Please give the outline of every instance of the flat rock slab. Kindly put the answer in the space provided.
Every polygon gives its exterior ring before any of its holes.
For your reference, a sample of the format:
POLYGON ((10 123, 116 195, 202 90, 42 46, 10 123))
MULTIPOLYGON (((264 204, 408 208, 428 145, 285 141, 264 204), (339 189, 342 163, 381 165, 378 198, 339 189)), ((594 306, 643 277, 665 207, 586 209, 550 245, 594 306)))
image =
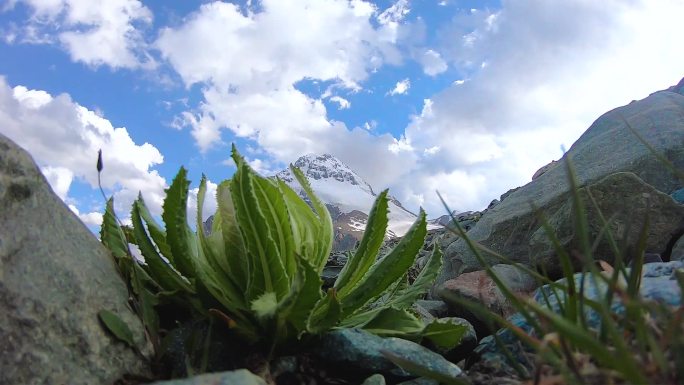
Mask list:
POLYGON ((111 384, 125 373, 144 374, 148 372, 144 359, 123 343, 118 341, 105 331, 98 318, 98 311, 105 309, 116 313, 132 330, 141 351, 147 352, 142 324, 127 305, 128 293, 108 252, 96 238, 53 192, 29 154, 5 137, 0 134, 0 310, 0 384, 111 384))
POLYGON ((267 383, 260 377, 253 374, 244 368, 239 370, 207 374, 181 379, 156 382, 150 385, 267 385, 267 383))
POLYGON ((381 351, 387 351, 400 357, 426 366, 447 376, 456 377, 462 374, 460 368, 440 355, 411 341, 393 337, 383 338, 359 329, 339 329, 323 335, 322 340, 315 353, 324 360, 350 370, 356 370, 392 376, 396 378, 408 378, 415 377, 397 366, 386 358, 381 351))

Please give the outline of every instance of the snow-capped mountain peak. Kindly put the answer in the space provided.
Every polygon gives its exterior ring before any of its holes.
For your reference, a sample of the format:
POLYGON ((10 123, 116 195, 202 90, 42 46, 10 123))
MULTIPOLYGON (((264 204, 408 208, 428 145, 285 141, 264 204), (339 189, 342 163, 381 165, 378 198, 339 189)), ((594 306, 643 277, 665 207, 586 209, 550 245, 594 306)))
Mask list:
MULTIPOLYGON (((298 159, 294 164, 304 173, 316 195, 328 206, 334 225, 336 246, 337 250, 352 248, 356 240, 360 240, 363 234, 370 210, 377 196, 372 187, 355 172, 338 159, 329 154, 318 155, 310 154, 298 159)), ((418 216, 406 210, 396 198, 389 196, 389 214, 388 237, 403 236, 418 216)), ((304 197, 305 195, 289 168, 277 173, 276 177, 282 180, 304 197)))
MULTIPOLYGON (((295 167, 299 168, 310 181, 315 181, 327 179, 349 184, 353 186, 357 186, 375 196, 371 186, 345 164, 330 154, 314 155, 316 154, 309 154, 299 158, 294 164, 295 167)), ((295 183, 291 170, 288 168, 275 175, 280 179, 290 184, 295 183)))

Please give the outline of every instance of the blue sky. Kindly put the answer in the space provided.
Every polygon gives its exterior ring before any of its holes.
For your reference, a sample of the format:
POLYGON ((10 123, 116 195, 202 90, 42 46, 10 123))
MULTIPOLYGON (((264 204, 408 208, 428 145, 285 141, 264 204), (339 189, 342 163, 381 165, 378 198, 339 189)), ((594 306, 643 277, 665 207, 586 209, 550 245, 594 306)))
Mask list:
POLYGON ((233 141, 258 171, 270 175, 306 153, 332 153, 353 168, 377 190, 386 187, 412 211, 423 205, 432 218, 443 214, 434 190, 439 190, 455 209, 479 210, 508 189, 527 183, 536 169, 561 156, 561 146, 569 147, 601 113, 677 83, 684 74, 684 53, 674 37, 684 35, 682 0, 574 0, 446 1, 274 0, 232 2, 111 0, 100 2, 81 0, 5 0, 0 8, 0 132, 29 150, 58 194, 91 228, 98 225, 103 204, 96 187, 95 158, 100 147, 104 153, 103 183, 107 194, 115 194, 118 210, 125 214, 140 189, 155 213, 159 213, 164 190, 182 164, 189 169, 194 188, 202 172, 215 184, 233 174, 228 152, 233 141))

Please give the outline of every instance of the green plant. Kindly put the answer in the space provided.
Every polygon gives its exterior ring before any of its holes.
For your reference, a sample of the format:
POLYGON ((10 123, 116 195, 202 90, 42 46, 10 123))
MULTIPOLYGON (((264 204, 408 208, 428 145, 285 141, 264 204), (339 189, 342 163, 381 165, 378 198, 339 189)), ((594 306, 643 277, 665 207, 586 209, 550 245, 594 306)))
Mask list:
POLYGON ((409 286, 406 276, 423 244, 426 233, 426 219, 423 210, 402 240, 387 255, 377 258, 386 233, 388 205, 387 191, 382 192, 373 205, 363 238, 336 280, 334 287, 323 293, 320 275, 331 249, 333 230, 330 216, 325 206, 314 194, 305 176, 296 167, 290 167, 310 201, 310 206, 282 180, 261 177, 255 174, 233 146, 232 156, 238 169, 232 178, 219 184, 217 190, 217 209, 210 233, 202 232, 202 209, 206 193, 206 177, 201 177, 197 205, 197 232, 193 231, 187 223, 186 212, 189 182, 182 167, 165 193, 162 218, 166 227, 160 226, 150 214, 141 196, 134 202, 131 213, 132 228, 127 228, 117 223, 110 198, 101 229, 101 241, 111 250, 137 299, 136 305, 153 341, 159 347, 159 307, 168 303, 185 310, 191 319, 219 319, 248 342, 260 346, 270 353, 307 335, 315 335, 337 327, 360 327, 380 335, 390 335, 413 339, 428 338, 440 346, 457 344, 465 330, 462 326, 438 321, 426 325, 409 310, 414 301, 430 287, 441 265, 441 253, 436 245, 418 278, 409 286), (140 263, 131 257, 127 242, 139 247, 145 263, 140 263))
MULTIPOLYGON (((555 282, 545 276, 471 240, 455 219, 455 231, 466 243, 509 302, 532 329, 526 331, 475 303, 470 303, 447 293, 441 294, 467 307, 485 319, 489 319, 513 333, 534 352, 535 357, 529 364, 534 372, 530 373, 495 333, 496 343, 521 377, 534 379, 534 384, 545 383, 545 376, 551 383, 619 383, 642 384, 652 383, 675 384, 684 379, 684 306, 673 307, 640 297, 639 290, 649 221, 647 217, 641 227, 639 246, 635 252, 631 268, 627 268, 622 249, 609 229, 612 218, 603 217, 589 189, 584 189, 582 195, 570 159, 565 162, 573 203, 573 215, 576 233, 580 240, 580 250, 564 250, 541 211, 535 210, 559 258, 565 279, 555 282), (485 253, 505 263, 509 263, 534 276, 549 287, 549 291, 541 291, 543 304, 517 297, 501 280, 491 268, 485 253), (594 250, 598 239, 591 243, 585 208, 588 203, 595 206, 603 225, 596 238, 605 237, 615 255, 614 266, 600 260, 601 271, 594 261, 594 250), (599 289, 600 297, 591 299, 584 296, 588 286, 599 289), (600 327, 591 326, 587 319, 592 312, 600 317, 600 327), (573 256, 580 259, 581 275, 576 276, 572 261, 573 256), (614 313, 616 303, 625 307, 621 314, 614 313), (557 306, 556 312, 551 310, 554 299, 557 306)), ((684 292, 684 272, 676 271, 680 291, 684 292)), ((636 135, 636 131, 626 122, 630 130, 636 135)), ((446 211, 451 211, 442 198, 446 211)), ((652 147, 638 137, 652 151, 652 147)))

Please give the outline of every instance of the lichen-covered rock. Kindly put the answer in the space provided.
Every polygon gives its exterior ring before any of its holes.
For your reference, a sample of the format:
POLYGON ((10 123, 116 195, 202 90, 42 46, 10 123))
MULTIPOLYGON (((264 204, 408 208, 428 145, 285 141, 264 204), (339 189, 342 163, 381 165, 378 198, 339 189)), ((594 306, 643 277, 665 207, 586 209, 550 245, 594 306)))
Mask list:
POLYGON ((127 305, 128 293, 108 252, 95 237, 53 192, 29 154, 5 137, 0 134, 0 310, 0 384, 111 384, 125 373, 147 374, 145 360, 125 344, 117 340, 104 329, 98 318, 98 312, 105 309, 117 314, 132 331, 139 350, 149 353, 141 322, 127 305))

